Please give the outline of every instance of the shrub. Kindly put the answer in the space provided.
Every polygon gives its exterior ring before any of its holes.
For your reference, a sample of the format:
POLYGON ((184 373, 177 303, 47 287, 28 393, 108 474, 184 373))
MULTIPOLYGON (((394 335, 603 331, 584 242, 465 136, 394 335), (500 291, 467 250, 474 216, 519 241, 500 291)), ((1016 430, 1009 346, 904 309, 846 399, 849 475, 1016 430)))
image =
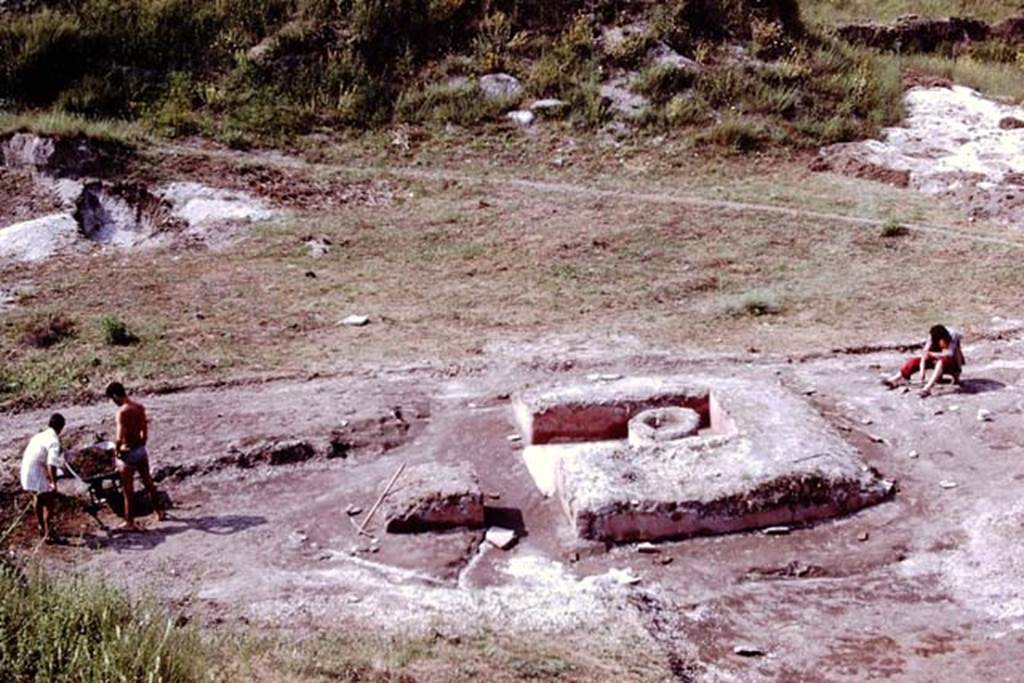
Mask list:
POLYGON ((668 65, 660 65, 651 67, 643 71, 634 82, 632 88, 637 92, 646 96, 653 102, 660 104, 666 103, 675 95, 691 87, 695 80, 695 75, 692 71, 668 65))
POLYGON ((770 131, 761 123, 736 117, 728 117, 712 128, 698 136, 697 143, 708 144, 731 149, 738 152, 750 152, 761 148, 771 137, 770 131))
POLYGON ((726 300, 723 306, 723 312, 732 317, 741 317, 745 316, 758 317, 781 314, 784 309, 782 302, 775 292, 763 290, 754 290, 726 300))
POLYGON ((698 94, 676 95, 667 103, 664 109, 664 116, 667 123, 672 126, 685 126, 699 124, 707 121, 711 115, 711 109, 707 102, 698 94))
POLYGON ((47 349, 75 335, 76 329, 74 321, 57 314, 48 317, 43 320, 28 324, 22 336, 23 344, 32 348, 47 349))
POLYGON ((482 73, 506 70, 513 56, 519 51, 524 48, 528 41, 526 33, 515 31, 511 19, 504 12, 496 12, 487 17, 481 22, 479 31, 473 40, 473 46, 478 66, 482 73))
POLYGON ((880 234, 882 238, 891 239, 904 237, 910 234, 909 229, 903 225, 897 220, 893 218, 889 218, 881 227, 880 234))
POLYGON ((129 330, 125 322, 116 316, 106 316, 101 321, 101 328, 104 341, 107 345, 116 346, 129 346, 140 342, 139 338, 129 330))
POLYGON ((465 126, 472 125, 497 118, 510 104, 499 100, 486 100, 476 83, 460 85, 436 84, 425 88, 406 91, 400 96, 396 109, 397 118, 403 122, 418 123, 445 124, 449 122, 465 126))

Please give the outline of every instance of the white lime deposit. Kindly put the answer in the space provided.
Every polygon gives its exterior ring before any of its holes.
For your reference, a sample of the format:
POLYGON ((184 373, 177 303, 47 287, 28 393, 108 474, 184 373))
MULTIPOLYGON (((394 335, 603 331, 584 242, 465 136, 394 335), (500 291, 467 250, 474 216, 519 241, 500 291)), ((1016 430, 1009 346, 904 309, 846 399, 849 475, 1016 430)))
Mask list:
POLYGON ((54 214, 19 223, 0 229, 0 260, 29 261, 39 261, 50 257, 70 246, 78 239, 78 226, 73 217, 67 214, 54 214))

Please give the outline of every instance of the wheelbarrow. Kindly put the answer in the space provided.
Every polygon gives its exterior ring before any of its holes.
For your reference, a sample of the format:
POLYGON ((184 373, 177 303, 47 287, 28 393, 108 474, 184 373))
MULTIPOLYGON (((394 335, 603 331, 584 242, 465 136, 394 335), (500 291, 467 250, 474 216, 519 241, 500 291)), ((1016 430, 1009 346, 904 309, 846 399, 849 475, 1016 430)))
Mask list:
POLYGON ((107 441, 75 449, 66 454, 64 460, 64 468, 76 479, 86 486, 89 494, 90 501, 85 510, 103 526, 97 515, 104 505, 109 506, 112 511, 119 516, 124 516, 124 501, 120 475, 114 466, 115 445, 111 442, 107 441), (85 464, 88 460, 89 470, 83 470, 81 476, 76 470, 75 461, 85 464))

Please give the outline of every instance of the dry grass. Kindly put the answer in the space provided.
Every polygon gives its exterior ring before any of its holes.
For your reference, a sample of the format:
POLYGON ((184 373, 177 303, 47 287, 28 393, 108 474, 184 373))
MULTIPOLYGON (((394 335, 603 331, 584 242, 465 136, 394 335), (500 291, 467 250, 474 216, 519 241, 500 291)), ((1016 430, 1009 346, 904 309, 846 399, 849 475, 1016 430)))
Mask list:
POLYGON ((580 636, 562 636, 555 640, 516 638, 485 632, 468 638, 420 637, 386 638, 335 633, 291 643, 267 636, 226 638, 218 644, 225 654, 213 674, 218 681, 283 681, 298 683, 317 681, 444 681, 485 680, 497 683, 528 680, 581 682, 612 679, 632 682, 668 680, 669 675, 666 663, 656 656, 634 657, 628 642, 608 644, 588 638, 582 643, 580 636))
MULTIPOLYGON (((98 394, 106 382, 117 377, 135 386, 168 380, 222 378, 245 373, 330 370, 362 363, 385 363, 424 358, 457 362, 475 356, 491 342, 527 341, 554 334, 633 335, 652 344, 727 350, 751 346, 803 350, 914 334, 940 316, 967 325, 1014 312, 1021 280, 1019 249, 923 235, 901 241, 882 238, 880 226, 859 226, 836 220, 678 204, 653 195, 678 193, 678 187, 698 188, 703 197, 750 200, 907 222, 937 219, 949 210, 926 198, 874 184, 806 173, 803 160, 706 161, 667 171, 662 157, 637 154, 604 170, 604 162, 565 171, 560 179, 642 195, 596 194, 563 186, 523 186, 501 180, 503 164, 463 159, 466 181, 393 179, 402 190, 390 206, 353 206, 341 211, 300 216, 291 221, 257 229, 252 238, 227 251, 126 255, 88 261, 88 268, 61 263, 2 268, 1 277, 32 281, 37 293, 1 319, 4 359, 0 388, 3 399, 46 400, 78 393, 98 394), (75 322, 80 334, 50 349, 25 349, 15 342, 26 321, 57 314, 75 322), (117 314, 142 340, 131 348, 105 345, 101 320, 117 314), (770 292, 779 305, 767 316, 732 314, 751 292, 770 292), (335 246, 327 258, 312 260, 301 242, 307 235, 324 236, 335 246), (374 322, 364 329, 339 326, 338 321, 352 313, 368 314, 374 322), (947 284, 941 289, 920 286, 939 273, 947 284), (942 292, 959 291, 951 301, 942 292)), ((963 228, 1020 241, 1015 233, 993 226, 963 228)))
POLYGON ((811 0, 801 3, 801 15, 810 23, 829 27, 838 23, 860 21, 874 21, 887 22, 908 14, 915 14, 926 17, 945 17, 954 16, 973 17, 988 21, 996 21, 1021 13, 1020 1, 1016 0, 811 0))

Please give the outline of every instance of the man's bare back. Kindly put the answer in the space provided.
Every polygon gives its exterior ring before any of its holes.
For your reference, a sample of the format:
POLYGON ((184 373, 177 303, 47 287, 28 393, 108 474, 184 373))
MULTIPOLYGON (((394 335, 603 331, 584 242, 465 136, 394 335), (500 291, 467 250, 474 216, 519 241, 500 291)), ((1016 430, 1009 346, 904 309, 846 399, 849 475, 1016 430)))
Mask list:
POLYGON ((124 403, 119 409, 117 415, 117 446, 124 451, 146 445, 148 426, 145 410, 142 405, 127 398, 124 403))

